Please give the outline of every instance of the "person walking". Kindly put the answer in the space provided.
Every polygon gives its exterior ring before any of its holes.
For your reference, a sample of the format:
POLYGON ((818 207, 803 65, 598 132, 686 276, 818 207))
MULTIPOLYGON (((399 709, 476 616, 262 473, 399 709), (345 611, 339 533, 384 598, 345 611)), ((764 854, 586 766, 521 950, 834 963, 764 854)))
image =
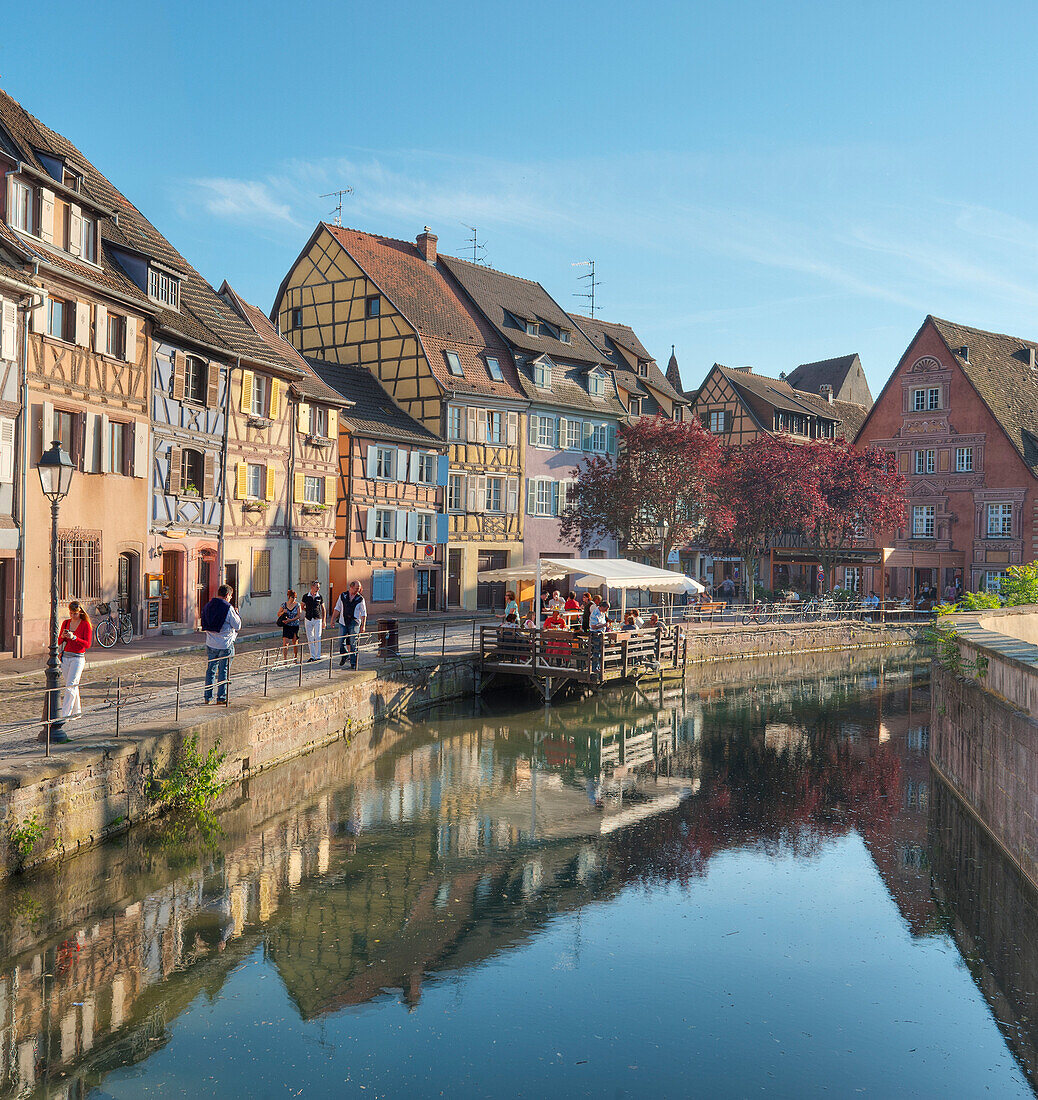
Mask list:
POLYGON ((300 622, 301 608, 294 589, 288 589, 286 601, 280 607, 276 623, 282 627, 283 637, 282 645, 283 661, 287 664, 289 660, 289 646, 293 646, 293 662, 297 662, 299 658, 299 646, 298 637, 300 622))
MULTIPOLYGON (((77 600, 71 600, 68 605, 69 617, 62 622, 59 632, 59 641, 61 645, 61 669, 64 686, 60 710, 60 718, 79 718, 82 712, 79 685, 85 665, 85 654, 92 647, 93 633, 92 625, 85 610, 77 600)), ((51 740, 60 740, 56 733, 51 740)))
POLYGON ((216 690, 216 705, 227 705, 230 667, 234 652, 234 643, 242 625, 240 617, 230 602, 233 592, 230 586, 224 584, 219 587, 216 596, 209 600, 203 609, 201 617, 201 627, 206 633, 207 663, 204 694, 204 704, 212 704, 214 685, 216 690))
POLYGON ((319 659, 321 651, 321 643, 325 618, 325 607, 323 597, 320 591, 320 582, 315 580, 311 583, 309 592, 303 596, 302 603, 305 620, 305 631, 310 654, 308 662, 314 662, 319 659))
POLYGON ((358 662, 358 636, 364 632, 367 616, 366 605, 362 592, 362 586, 358 581, 351 581, 347 590, 340 595, 333 614, 333 621, 338 620, 340 625, 340 668, 346 665, 348 655, 351 668, 356 670, 358 662))
POLYGON ((506 602, 503 615, 503 620, 507 620, 509 616, 514 614, 518 620, 519 613, 519 609, 516 597, 516 592, 509 590, 506 593, 506 602))

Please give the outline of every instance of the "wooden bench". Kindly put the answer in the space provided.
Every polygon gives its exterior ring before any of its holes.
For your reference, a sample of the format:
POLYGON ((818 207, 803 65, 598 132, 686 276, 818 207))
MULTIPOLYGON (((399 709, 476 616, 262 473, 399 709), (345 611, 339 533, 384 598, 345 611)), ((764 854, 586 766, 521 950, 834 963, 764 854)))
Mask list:
POLYGON ((686 610, 685 617, 691 621, 703 621, 703 617, 708 615, 712 618, 716 614, 722 614, 728 609, 728 603, 719 601, 715 602, 709 602, 705 601, 697 605, 690 607, 686 610))

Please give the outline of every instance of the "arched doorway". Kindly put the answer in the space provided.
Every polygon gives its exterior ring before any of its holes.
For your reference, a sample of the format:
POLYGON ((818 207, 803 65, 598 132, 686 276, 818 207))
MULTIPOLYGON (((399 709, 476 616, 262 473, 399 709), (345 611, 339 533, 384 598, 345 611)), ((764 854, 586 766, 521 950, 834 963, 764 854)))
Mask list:
POLYGON ((117 603, 119 610, 129 613, 135 631, 140 632, 138 597, 140 588, 139 555, 132 551, 125 551, 120 553, 118 561, 118 580, 117 603))

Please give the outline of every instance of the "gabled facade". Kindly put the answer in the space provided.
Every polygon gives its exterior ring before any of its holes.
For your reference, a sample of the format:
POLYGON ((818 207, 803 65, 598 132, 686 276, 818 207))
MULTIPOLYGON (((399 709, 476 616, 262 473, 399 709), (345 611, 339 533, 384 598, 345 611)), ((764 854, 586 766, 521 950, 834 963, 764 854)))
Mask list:
POLYGON ((783 378, 792 387, 798 390, 838 401, 843 401, 871 408, 873 399, 859 356, 855 353, 848 355, 800 365, 783 378))
POLYGON ((527 406, 508 347, 448 279, 436 248, 436 237, 427 230, 411 243, 321 223, 280 286, 271 314, 286 338, 305 355, 336 363, 361 366, 377 378, 393 400, 430 433, 448 441, 450 466, 447 489, 448 541, 444 587, 447 607, 489 607, 497 593, 477 582, 477 571, 521 562, 523 550, 523 435, 520 417, 527 406))
POLYGON ((336 536, 331 559, 331 583, 339 593, 354 579, 362 584, 370 615, 441 611, 443 598, 443 571, 449 524, 444 505, 448 474, 447 445, 407 414, 389 396, 375 377, 366 368, 309 360, 314 370, 348 405, 339 419, 339 480, 336 536))
POLYGON ((968 591, 997 588, 1008 565, 1030 562, 1038 553, 1038 342, 976 329, 928 316, 899 362, 861 428, 856 441, 892 452, 908 481, 908 524, 904 531, 881 533, 882 544, 895 549, 886 566, 887 592, 892 597, 910 596, 923 585, 942 589, 957 576, 968 591))
MULTIPOLYGON (((617 426, 625 413, 610 371, 595 345, 539 284, 451 257, 442 260, 453 279, 507 344, 516 364, 519 383, 529 403, 526 417, 524 562, 534 562, 544 556, 576 556, 575 547, 562 539, 559 518, 565 507, 576 469, 585 453, 616 455, 617 426)), ((604 540, 581 549, 586 554, 614 555, 616 550, 614 541, 604 540)))

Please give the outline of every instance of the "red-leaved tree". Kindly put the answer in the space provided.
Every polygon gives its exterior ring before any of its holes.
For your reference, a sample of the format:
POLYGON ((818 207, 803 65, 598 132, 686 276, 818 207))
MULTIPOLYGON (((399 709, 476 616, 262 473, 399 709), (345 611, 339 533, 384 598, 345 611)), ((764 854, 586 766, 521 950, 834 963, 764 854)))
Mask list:
POLYGON ((562 536, 580 548, 603 538, 615 538, 622 551, 637 550, 654 556, 662 551, 664 562, 674 547, 683 546, 697 536, 715 504, 714 484, 719 453, 718 443, 699 421, 680 422, 657 416, 619 427, 617 457, 590 456, 574 471, 575 481, 561 519, 562 536))

